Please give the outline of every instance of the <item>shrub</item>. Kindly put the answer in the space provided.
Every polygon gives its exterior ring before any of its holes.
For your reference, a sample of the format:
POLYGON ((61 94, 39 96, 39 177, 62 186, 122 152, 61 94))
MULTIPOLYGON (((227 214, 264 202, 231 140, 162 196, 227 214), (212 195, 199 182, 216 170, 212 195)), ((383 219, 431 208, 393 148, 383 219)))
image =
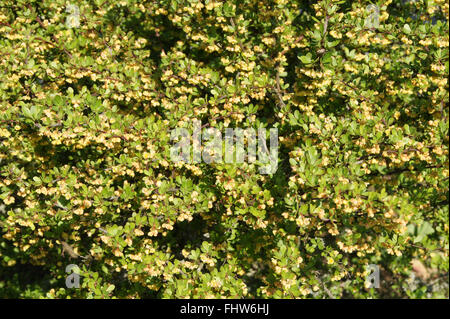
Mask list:
POLYGON ((448 285, 433 289, 448 277, 449 186, 448 151, 448 87, 449 3, 441 0, 395 1, 322 1, 190 0, 124 1, 3 0, 0 9, 0 64, 3 76, 0 82, 0 200, 0 296, 5 297, 58 298, 283 298, 448 297, 448 285), (192 128, 193 119, 200 120, 203 127, 278 128, 280 145, 276 174, 260 175, 258 163, 175 163, 170 160, 171 128, 192 128), (65 287, 68 264, 77 264, 82 275, 80 289, 65 287), (366 287, 369 264, 380 266, 380 289, 366 287), (411 273, 422 279, 412 281, 411 273))

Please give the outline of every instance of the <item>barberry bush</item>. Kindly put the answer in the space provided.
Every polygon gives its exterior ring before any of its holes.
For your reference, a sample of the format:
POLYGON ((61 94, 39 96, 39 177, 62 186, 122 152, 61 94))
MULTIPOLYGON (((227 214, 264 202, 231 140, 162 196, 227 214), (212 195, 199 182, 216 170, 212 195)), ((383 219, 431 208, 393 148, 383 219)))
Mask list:
POLYGON ((442 0, 395 1, 205 0, 72 0, 0 0, 0 297, 34 298, 448 298, 449 245, 448 90, 449 3, 442 0), (194 120, 200 120, 203 128, 277 128, 279 136, 278 168, 274 174, 260 174, 259 163, 211 163, 173 162, 170 156, 171 128, 192 129, 194 120), (67 265, 77 264, 81 276, 79 289, 66 287, 67 265), (369 264, 379 268, 380 288, 368 286, 369 264))

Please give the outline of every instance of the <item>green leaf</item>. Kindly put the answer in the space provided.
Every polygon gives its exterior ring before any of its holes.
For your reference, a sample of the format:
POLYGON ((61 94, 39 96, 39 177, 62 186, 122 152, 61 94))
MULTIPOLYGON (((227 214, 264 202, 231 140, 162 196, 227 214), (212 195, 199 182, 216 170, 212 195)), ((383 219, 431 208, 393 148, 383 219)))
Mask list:
POLYGON ((115 288, 115 286, 116 285, 112 284, 111 285, 110 284, 106 290, 107 293, 111 293, 115 288))
POLYGON ((417 236, 414 240, 414 243, 420 242, 428 235, 434 233, 434 230, 432 226, 429 222, 423 222, 418 228, 417 232, 417 236))

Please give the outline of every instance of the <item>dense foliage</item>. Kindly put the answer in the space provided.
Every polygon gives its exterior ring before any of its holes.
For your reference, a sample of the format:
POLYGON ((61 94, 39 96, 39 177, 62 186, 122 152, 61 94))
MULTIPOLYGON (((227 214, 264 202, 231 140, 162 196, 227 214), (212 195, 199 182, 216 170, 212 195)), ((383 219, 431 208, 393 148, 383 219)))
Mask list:
POLYGON ((443 0, 381 1, 372 5, 370 1, 228 0, 121 0, 0 0, 0 297, 81 298, 283 298, 448 297, 449 244, 448 89, 449 3, 443 0), (202 127, 279 128, 279 167, 274 175, 259 174, 258 163, 174 163, 170 158, 170 129, 181 127, 191 129, 194 118, 202 121, 202 127), (78 264, 82 275, 80 289, 65 287, 68 264, 78 264), (380 266, 380 289, 365 287, 369 263, 380 266))

